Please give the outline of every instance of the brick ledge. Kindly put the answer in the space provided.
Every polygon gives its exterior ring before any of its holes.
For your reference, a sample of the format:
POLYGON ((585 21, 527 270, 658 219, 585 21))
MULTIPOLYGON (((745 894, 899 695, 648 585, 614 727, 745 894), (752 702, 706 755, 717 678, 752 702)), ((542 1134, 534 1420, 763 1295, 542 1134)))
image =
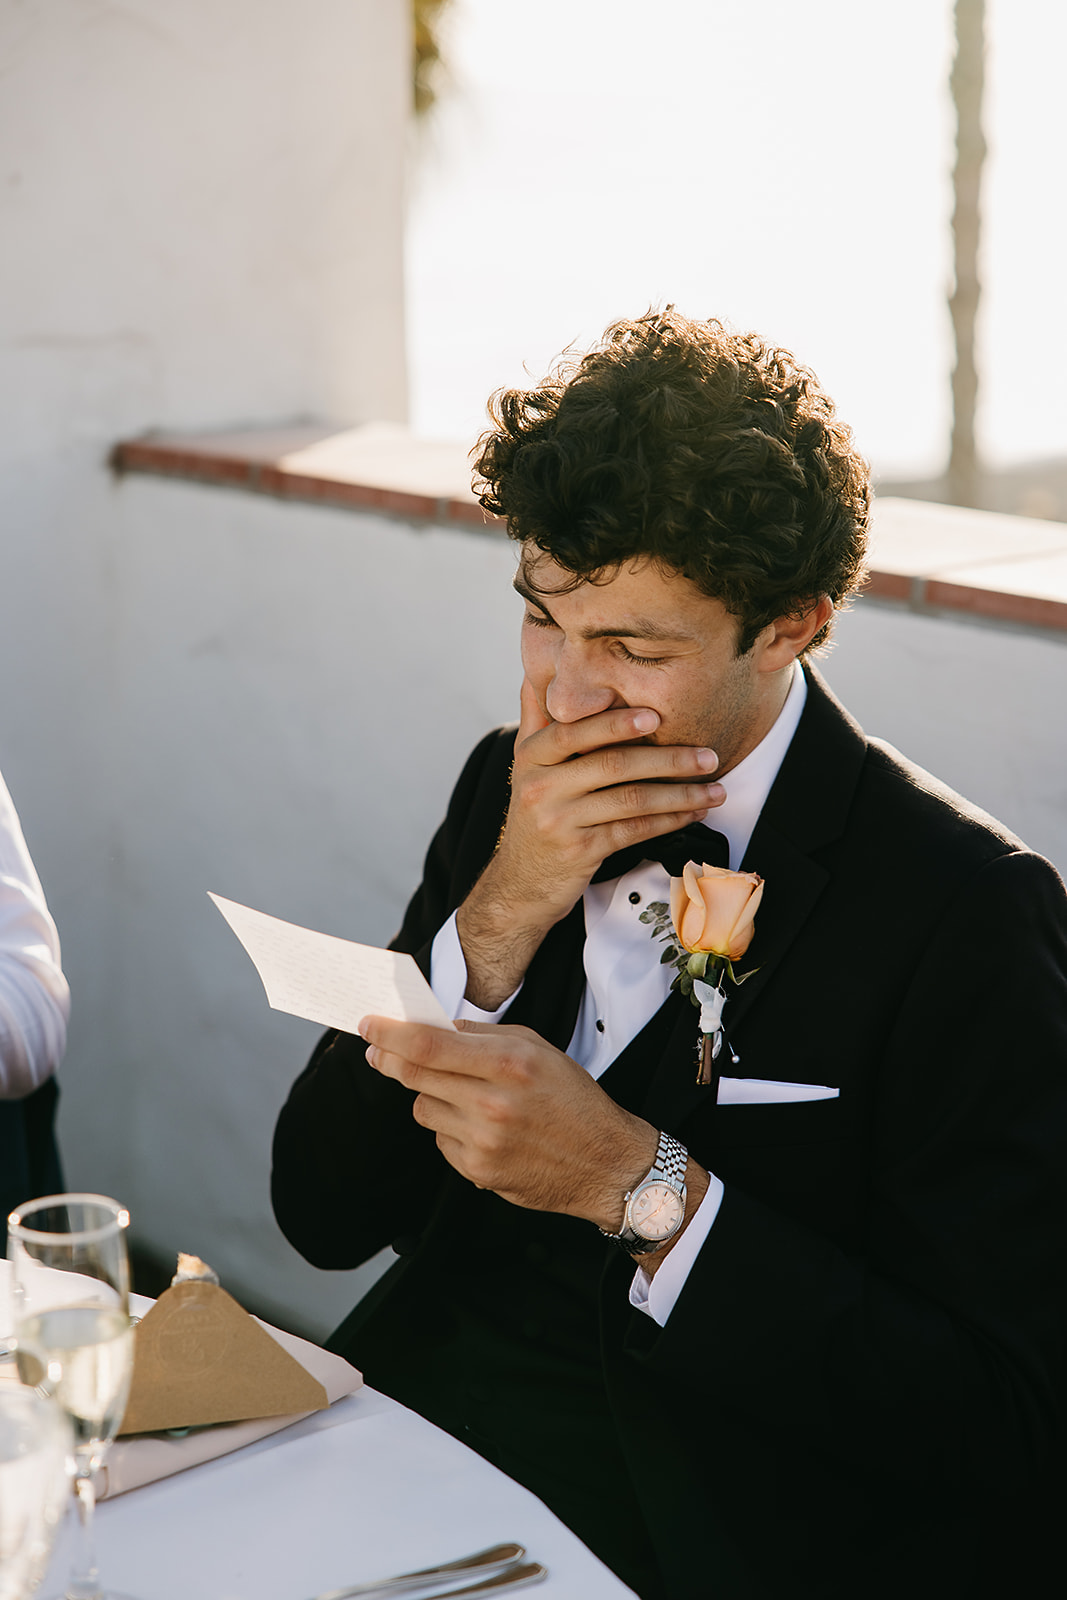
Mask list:
POLYGON ((405 518, 504 533, 503 521, 483 511, 470 489, 470 472, 462 445, 451 442, 420 441, 396 424, 376 423, 350 429, 311 425, 199 434, 156 432, 115 444, 109 462, 117 474, 136 473, 172 477, 338 508, 381 511, 405 518))
MULTIPOLYGON (((165 476, 327 506, 380 512, 400 518, 502 536, 505 524, 482 510, 471 492, 468 452, 460 442, 417 440, 398 424, 374 423, 348 429, 307 424, 198 434, 159 432, 117 443, 110 459, 115 472, 165 476)), ((875 505, 870 576, 864 594, 924 613, 962 613, 971 617, 1067 633, 1067 525, 904 499, 884 499, 875 505)))

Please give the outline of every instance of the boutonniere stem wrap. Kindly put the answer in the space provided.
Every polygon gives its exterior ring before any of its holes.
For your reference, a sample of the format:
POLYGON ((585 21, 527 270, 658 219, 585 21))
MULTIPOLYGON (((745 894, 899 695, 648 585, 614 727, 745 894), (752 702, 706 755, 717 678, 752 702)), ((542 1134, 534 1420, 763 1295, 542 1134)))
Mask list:
POLYGON ((680 878, 671 878, 671 903, 652 902, 640 918, 652 926, 652 936, 667 941, 661 962, 675 964, 678 972, 670 988, 682 990, 700 1010, 697 1083, 705 1086, 713 1082, 713 1067, 723 1043, 722 1012, 727 996, 724 983, 742 984, 757 968, 738 974, 733 965, 747 950, 753 936, 755 916, 763 893, 763 881, 758 875, 689 862, 680 878))

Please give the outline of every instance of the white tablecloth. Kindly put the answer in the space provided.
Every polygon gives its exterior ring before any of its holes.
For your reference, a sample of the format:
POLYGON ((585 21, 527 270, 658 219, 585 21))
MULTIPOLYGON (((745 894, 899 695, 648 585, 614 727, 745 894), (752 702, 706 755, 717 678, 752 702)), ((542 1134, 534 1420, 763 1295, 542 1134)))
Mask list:
MULTIPOLYGON (((98 1506, 98 1551, 103 1582, 139 1600, 309 1600, 325 1589, 440 1562, 498 1542, 516 1540, 549 1569, 549 1578, 529 1593, 550 1600, 617 1600, 631 1594, 540 1501, 461 1444, 397 1403, 366 1386, 334 1406, 231 1456, 227 1456, 98 1506)), ((62 1594, 69 1566, 72 1519, 68 1519, 40 1595, 62 1594)))
MULTIPOLYGON (((96 1511, 98 1555, 103 1584, 140 1600, 311 1600, 322 1591, 441 1562, 501 1542, 517 1542, 549 1570, 549 1578, 530 1592, 549 1600, 616 1600, 633 1594, 534 1496, 447 1434, 389 1398, 365 1386, 332 1406, 236 1452, 100 1503, 96 1511)), ((61 1595, 65 1589, 76 1528, 70 1512, 39 1595, 61 1595)), ((0 1337, 10 1332, 9 1266, 0 1258, 0 1337)), ((135 1309, 142 1313, 152 1302, 133 1296, 135 1309)), ((4 1379, 16 1376, 5 1363, 4 1379)))

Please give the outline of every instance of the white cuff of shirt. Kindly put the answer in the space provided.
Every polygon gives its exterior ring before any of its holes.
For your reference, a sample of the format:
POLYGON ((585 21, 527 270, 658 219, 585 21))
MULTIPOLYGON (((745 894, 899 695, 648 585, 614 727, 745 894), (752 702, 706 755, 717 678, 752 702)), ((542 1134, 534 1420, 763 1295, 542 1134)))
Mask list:
POLYGON ((629 1293, 630 1305, 649 1316, 661 1327, 665 1326, 691 1270, 716 1218, 724 1192, 723 1182, 711 1173, 708 1191, 681 1237, 657 1269, 652 1278, 638 1265, 629 1293))
POLYGON ((464 998, 469 975, 456 925, 456 916, 454 912, 436 935, 432 945, 430 985, 435 995, 452 1020, 472 1020, 490 1023, 497 1023, 521 989, 521 985, 493 1012, 484 1011, 464 998))

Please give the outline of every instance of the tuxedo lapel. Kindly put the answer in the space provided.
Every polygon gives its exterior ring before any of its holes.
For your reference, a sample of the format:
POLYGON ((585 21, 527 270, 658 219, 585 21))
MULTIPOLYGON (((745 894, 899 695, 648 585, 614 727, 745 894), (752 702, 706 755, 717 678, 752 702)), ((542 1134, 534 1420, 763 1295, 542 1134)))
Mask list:
POLYGON ((772 828, 806 854, 838 839, 845 830, 867 751, 867 742, 861 728, 835 698, 813 667, 805 666, 809 692, 801 719, 760 815, 742 864, 747 868, 758 859, 765 830, 772 828))
POLYGON ((521 989, 514 1002, 501 1020, 509 1024, 523 1024, 532 1028, 551 1044, 564 1052, 568 1048, 576 1023, 585 981, 583 956, 585 933, 584 906, 580 900, 565 918, 550 930, 532 960, 521 989))
POLYGON ((762 823, 754 833, 752 845, 746 854, 744 870, 757 871, 766 883, 752 942, 738 967, 752 974, 740 987, 728 986, 728 1000, 724 1012, 724 1024, 729 1037, 736 1029, 751 1006, 756 1003, 777 966, 787 957, 828 880, 828 873, 791 840, 780 833, 771 823, 762 823))
POLYGON ((674 991, 644 1027, 621 1052, 601 1076, 599 1082, 617 1103, 652 1121, 654 1107, 663 1104, 665 1087, 670 1101, 670 1089, 678 1080, 680 1059, 687 1051, 695 1066, 694 1042, 696 1014, 688 1001, 674 991))
MULTIPOLYGON (((760 869, 768 884, 758 913, 758 931, 740 967, 753 973, 739 988, 727 984, 727 1001, 723 1011, 724 1045, 713 1070, 743 1077, 746 1073, 744 1055, 744 1019, 783 960, 787 959, 828 879, 829 874, 769 827, 760 842, 760 869), (740 1057, 736 1065, 731 1061, 731 1049, 740 1057)), ((699 1011, 688 998, 671 996, 678 1001, 674 1027, 667 1050, 659 1062, 649 1090, 647 1116, 655 1110, 660 1120, 671 1117, 678 1123, 687 1113, 715 1102, 717 1077, 707 1087, 696 1084, 699 1011)))
POLYGON ((637 1108, 646 1119, 671 1131, 672 1125, 678 1125, 693 1100, 703 1105, 714 1104, 714 1087, 698 1088, 696 1084, 699 1013, 689 1000, 678 991, 673 991, 661 1011, 663 1047, 656 1057, 654 1068, 637 1108))
MULTIPOLYGON (((843 833, 865 757, 866 743, 863 734, 809 666, 807 700, 801 721, 751 838, 741 866, 766 880, 752 943, 738 966, 754 974, 738 988, 730 986, 722 1020, 727 1042, 741 1057, 734 1068, 725 1047, 716 1065, 744 1077, 744 1021, 785 959, 797 959, 797 942, 830 876, 815 854, 843 833)), ((657 1031, 646 1041, 646 1029, 619 1059, 621 1064, 629 1052, 657 1039, 661 1046, 650 1073, 642 1114, 662 1125, 678 1124, 690 1112, 714 1102, 716 1087, 696 1084, 696 1052, 700 1012, 689 1000, 672 993, 662 1010, 670 1015, 669 1027, 661 1016, 657 1031)), ((783 1048, 793 1021, 782 1018, 783 1048)))

